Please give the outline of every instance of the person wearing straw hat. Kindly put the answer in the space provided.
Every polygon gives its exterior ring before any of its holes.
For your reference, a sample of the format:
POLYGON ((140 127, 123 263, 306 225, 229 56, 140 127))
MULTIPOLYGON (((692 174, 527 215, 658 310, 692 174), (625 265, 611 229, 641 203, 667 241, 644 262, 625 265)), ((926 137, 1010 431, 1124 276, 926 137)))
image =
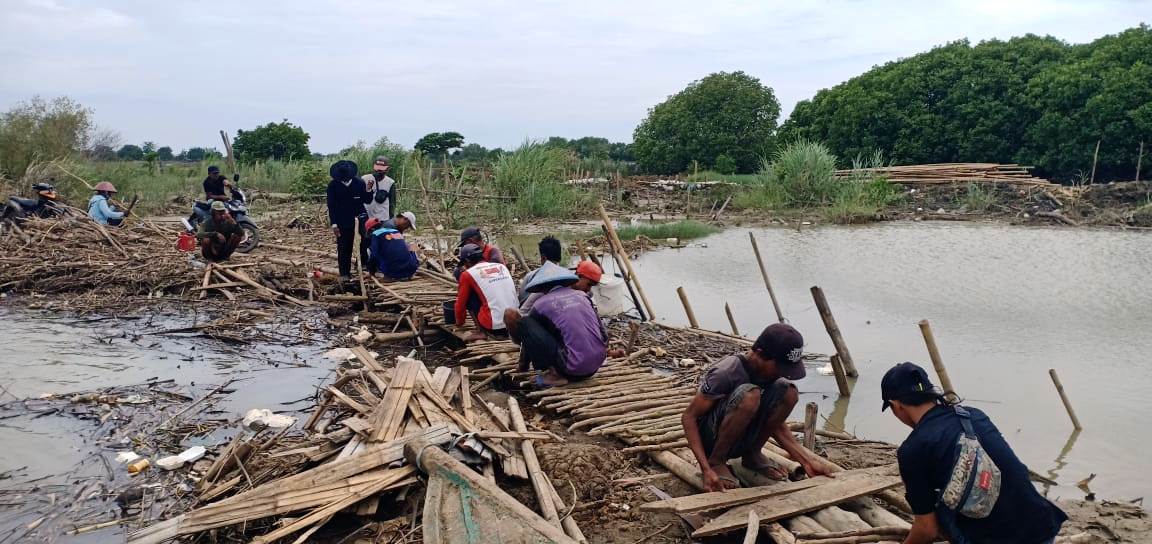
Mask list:
POLYGON ((775 438, 781 447, 812 476, 828 474, 828 469, 812 452, 802 447, 786 424, 786 419, 798 402, 798 392, 793 382, 807 375, 802 360, 803 337, 794 327, 776 322, 764 329, 748 351, 724 358, 708 368, 700 380, 699 389, 682 415, 682 424, 687 442, 700 465, 705 491, 720 491, 740 486, 727 464, 730 459, 741 458, 744 467, 779 480, 787 479, 787 474, 761 452, 769 438, 775 438))
MULTIPOLYGON (((338 270, 342 280, 350 281, 355 237, 358 231, 357 226, 359 221, 359 231, 362 236, 367 216, 364 205, 365 195, 364 181, 357 174, 357 166, 355 162, 347 160, 340 160, 331 165, 330 170, 331 179, 326 190, 326 200, 331 228, 337 243, 338 270)), ((368 262, 368 246, 367 241, 363 236, 359 247, 361 262, 368 262)))
POLYGON ((371 217, 366 223, 366 234, 370 242, 368 267, 379 278, 389 281, 410 279, 418 269, 419 263, 415 250, 405 239, 405 232, 414 228, 416 217, 411 211, 399 214, 394 220, 382 221, 371 217))
POLYGON ((882 411, 890 409, 895 417, 913 430, 896 451, 900 472, 914 520, 905 544, 928 544, 943 536, 953 543, 1044 544, 1053 542, 1067 516, 1059 507, 1041 495, 1030 481, 1029 472, 985 413, 980 410, 949 402, 932 383, 923 367, 906 361, 888 370, 881 381, 882 411))
POLYGON ((218 262, 227 260, 242 241, 244 234, 242 229, 228 212, 223 201, 212 201, 210 217, 201 223, 196 236, 200 243, 203 257, 209 261, 218 262))
POLYGON ((88 213, 93 220, 102 225, 119 226, 122 222, 125 214, 114 209, 109 200, 112 194, 118 192, 112 184, 107 181, 100 181, 94 188, 95 193, 90 199, 88 213))

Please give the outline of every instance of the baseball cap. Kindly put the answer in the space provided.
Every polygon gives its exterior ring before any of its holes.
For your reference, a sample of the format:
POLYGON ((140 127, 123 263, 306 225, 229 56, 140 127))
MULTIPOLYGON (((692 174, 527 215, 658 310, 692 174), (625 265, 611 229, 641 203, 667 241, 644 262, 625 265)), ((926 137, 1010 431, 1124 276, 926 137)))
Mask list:
POLYGON ((368 232, 374 230, 376 226, 380 224, 380 220, 377 218, 370 218, 365 224, 365 228, 368 232))
POLYGON ((883 402, 882 411, 886 410, 891 404, 891 400, 900 400, 910 394, 929 392, 935 392, 934 386, 923 368, 911 362, 906 362, 896 365, 887 371, 882 379, 881 390, 883 402))
POLYGON ((209 166, 207 170, 208 173, 219 173, 220 171, 219 167, 214 165, 213 166, 209 166))
POLYGON ((462 246, 467 243, 469 239, 481 236, 481 230, 477 227, 469 227, 464 229, 461 233, 460 237, 460 241, 458 247, 462 246))
POLYGON ((381 155, 382 156, 377 156, 374 161, 374 164, 379 164, 390 165, 390 161, 389 161, 388 157, 381 155))
POLYGON ((211 210, 216 211, 225 211, 226 209, 225 203, 219 200, 215 200, 211 205, 211 210))
POLYGON ((465 244, 460 248, 459 255, 460 260, 465 262, 482 258, 483 252, 479 245, 472 244, 465 244))
POLYGON ((410 211, 407 211, 400 214, 400 216, 404 217, 408 221, 411 226, 411 228, 416 229, 416 217, 414 213, 410 211))
POLYGON ((583 277, 588 279, 595 283, 599 283, 602 276, 602 271, 600 267, 590 260, 586 260, 579 263, 576 269, 577 276, 583 277))
POLYGON ((803 362, 803 337, 795 328, 790 325, 782 323, 777 323, 767 326, 753 344, 752 349, 758 352, 763 356, 774 360, 783 377, 793 381, 805 378, 806 372, 803 362))

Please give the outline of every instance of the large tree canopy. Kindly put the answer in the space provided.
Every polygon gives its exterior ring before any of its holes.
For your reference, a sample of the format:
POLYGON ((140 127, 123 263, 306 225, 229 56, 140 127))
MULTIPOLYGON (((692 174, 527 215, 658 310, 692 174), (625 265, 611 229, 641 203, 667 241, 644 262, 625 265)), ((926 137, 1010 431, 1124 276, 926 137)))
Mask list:
POLYGON ((449 150, 463 147, 465 139, 460 133, 452 131, 446 132, 436 132, 427 134, 419 139, 414 145, 414 149, 422 153, 427 156, 435 158, 442 158, 446 156, 449 150))
POLYGON ((312 156, 307 144, 310 137, 302 128, 292 124, 285 119, 279 123, 269 123, 251 130, 238 130, 237 135, 233 143, 233 150, 238 160, 247 161, 274 159, 305 159, 312 156))
POLYGON ((649 115, 634 131, 633 155, 646 171, 665 173, 686 171, 694 160, 706 167, 714 167, 718 157, 724 155, 734 160, 739 171, 751 171, 757 168, 760 158, 770 149, 780 107, 772 89, 761 84, 759 80, 740 72, 718 72, 690 84, 685 89, 649 110, 649 115))
POLYGON ((897 164, 948 162, 1016 162, 1038 167, 1040 174, 1063 180, 1073 179, 1090 170, 1095 142, 1102 141, 1097 180, 1133 177, 1139 142, 1152 139, 1152 43, 1152 33, 1146 25, 1087 44, 1072 46, 1051 37, 1026 36, 1006 41, 993 40, 973 46, 966 41, 954 42, 922 54, 880 66, 798 104, 778 135, 785 140, 809 139, 824 142, 836 155, 847 158, 880 150, 897 164))

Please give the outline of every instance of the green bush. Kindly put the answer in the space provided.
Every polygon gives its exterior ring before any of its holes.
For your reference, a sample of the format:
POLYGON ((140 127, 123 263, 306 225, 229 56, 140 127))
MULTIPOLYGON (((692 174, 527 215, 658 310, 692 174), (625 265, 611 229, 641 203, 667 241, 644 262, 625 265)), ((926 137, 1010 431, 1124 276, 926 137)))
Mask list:
POLYGON ((716 172, 723 175, 729 175, 737 173, 737 163, 732 157, 726 154, 721 154, 716 157, 714 167, 716 172))
POLYGON ((493 164, 493 185, 498 196, 506 198, 510 204, 502 208, 505 213, 526 217, 566 217, 586 212, 593 198, 590 194, 577 192, 574 188, 563 183, 570 156, 567 151, 527 141, 515 151, 501 155, 493 164))
POLYGON ((318 163, 313 162, 305 165, 291 183, 291 192, 296 195, 307 196, 325 194, 327 185, 330 179, 327 169, 324 168, 318 163))

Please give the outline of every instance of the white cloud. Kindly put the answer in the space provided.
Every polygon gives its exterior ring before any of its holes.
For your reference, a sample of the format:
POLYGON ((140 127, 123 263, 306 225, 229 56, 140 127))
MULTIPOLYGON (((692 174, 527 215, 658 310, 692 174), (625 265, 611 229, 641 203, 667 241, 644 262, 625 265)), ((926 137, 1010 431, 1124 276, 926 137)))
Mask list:
POLYGON ((301 0, 234 2, 162 3, 139 0, 0 0, 0 55, 8 62, 0 89, 0 106, 37 94, 67 94, 94 108, 100 123, 120 130, 128 140, 153 140, 177 147, 210 144, 219 128, 233 130, 287 118, 307 128, 316 150, 331 151, 360 139, 371 141, 385 135, 408 146, 428 131, 458 130, 483 145, 511 147, 526 137, 599 135, 626 141, 648 108, 692 81, 718 70, 744 70, 775 89, 786 112, 797 101, 879 64, 958 39, 1007 38, 1032 31, 1080 43, 1139 24, 1152 14, 1148 3, 1101 0, 952 0, 930 3, 896 0, 783 2, 612 1, 560 2, 409 2, 389 4, 366 0, 344 0, 328 3, 301 0))

